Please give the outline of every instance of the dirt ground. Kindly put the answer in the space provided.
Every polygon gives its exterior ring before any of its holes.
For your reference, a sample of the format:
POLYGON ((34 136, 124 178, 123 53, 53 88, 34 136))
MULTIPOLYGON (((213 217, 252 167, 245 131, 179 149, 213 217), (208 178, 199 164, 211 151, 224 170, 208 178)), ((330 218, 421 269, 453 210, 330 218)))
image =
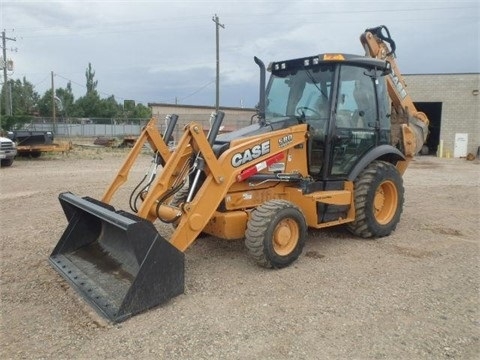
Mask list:
MULTIPOLYGON (((267 270, 256 266, 248 256, 242 241, 228 242, 208 237, 198 240, 186 252, 186 293, 156 308, 115 325, 101 318, 50 266, 47 259, 68 224, 58 201, 58 194, 64 191, 100 198, 123 160, 126 151, 119 150, 75 148, 69 155, 42 156, 38 159, 17 159, 11 167, 0 170, 1 202, 1 302, 0 359, 359 359, 478 359, 480 352, 480 274, 479 270, 480 168, 478 161, 424 157, 416 158, 404 176, 406 199, 402 219, 395 232, 387 238, 368 241, 353 237, 342 228, 325 231, 311 231, 304 252, 292 266, 281 270, 267 270)), ((131 176, 132 184, 143 175, 151 157, 145 154, 131 176)), ((127 210, 127 192, 120 192, 115 205, 127 210)))

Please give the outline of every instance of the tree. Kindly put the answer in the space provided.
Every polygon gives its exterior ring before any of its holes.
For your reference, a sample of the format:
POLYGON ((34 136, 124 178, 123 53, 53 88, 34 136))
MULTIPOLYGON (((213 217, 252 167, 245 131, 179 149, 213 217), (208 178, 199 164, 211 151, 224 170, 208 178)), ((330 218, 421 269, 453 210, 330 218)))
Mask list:
POLYGON ((93 71, 91 63, 89 63, 85 73, 86 77, 86 83, 87 91, 87 95, 90 93, 95 92, 96 94, 96 88, 98 84, 98 81, 94 81, 95 71, 93 71))
MULTIPOLYGON (((98 82, 95 78, 95 72, 90 62, 85 72, 86 82, 86 94, 75 101, 71 82, 68 82, 66 88, 59 88, 55 89, 55 97, 61 101, 56 102, 57 106, 56 110, 57 116, 80 117, 103 118, 111 119, 115 118, 118 120, 132 118, 147 118, 151 117, 151 109, 141 104, 135 106, 135 102, 131 100, 131 107, 118 103, 113 95, 105 99, 101 99, 97 90, 98 82)), ((49 117, 53 116, 52 101, 52 89, 47 90, 42 96, 35 92, 32 84, 27 81, 24 76, 23 81, 17 80, 10 80, 7 88, 12 87, 12 108, 14 116, 8 117, 2 116, 1 125, 4 128, 12 128, 26 121, 30 121, 30 115, 37 114, 45 117, 49 117)), ((5 112, 4 105, 1 110, 3 115, 5 112)), ((4 99, 2 90, 1 99, 4 99)))
MULTIPOLYGON (((40 97, 39 97, 38 93, 34 91, 33 85, 29 82, 28 82, 24 76, 22 80, 9 80, 6 87, 2 87, 1 99, 4 99, 4 90, 11 91, 11 102, 12 115, 16 116, 32 114, 35 106, 40 97)), ((1 109, 2 114, 6 114, 6 110, 3 105, 1 109)))
MULTIPOLYGON (((56 108, 57 114, 61 114, 67 116, 78 116, 76 109, 75 101, 70 81, 65 88, 59 88, 55 89, 55 96, 61 101, 61 105, 56 101, 56 108)), ((37 102, 37 110, 41 116, 49 117, 53 116, 52 99, 52 90, 48 89, 44 94, 37 102)))
POLYGON ((89 63, 85 73, 86 79, 86 85, 87 91, 85 96, 79 98, 76 102, 76 110, 77 116, 84 117, 100 117, 101 109, 101 100, 96 88, 99 82, 94 80, 95 72, 92 67, 91 63, 89 63))
POLYGON ((27 81, 25 77, 21 80, 10 80, 7 82, 7 86, 2 86, 2 90, 0 95, 1 105, 0 128, 3 130, 10 130, 22 127, 22 125, 31 121, 31 114, 33 114, 35 110, 35 106, 40 96, 35 92, 31 83, 27 81), (12 116, 5 116, 6 112, 4 104, 5 95, 4 91, 9 91, 9 99, 11 99, 11 104, 12 116))
POLYGON ((95 91, 88 93, 84 96, 79 98, 76 102, 77 110, 77 116, 82 117, 98 117, 100 105, 100 98, 96 92, 97 91, 95 91))
POLYGON ((67 86, 65 89, 61 88, 56 89, 55 94, 56 92, 56 96, 60 99, 63 109, 59 109, 59 110, 63 110, 63 114, 67 116, 75 116, 75 111, 74 96, 71 85, 71 82, 67 82, 67 86))
POLYGON ((37 107, 38 113, 42 116, 48 117, 52 116, 52 90, 50 89, 49 88, 39 100, 37 103, 37 107))
POLYGON ((120 114, 122 109, 121 107, 116 101, 113 95, 106 99, 102 99, 100 103, 99 111, 97 115, 97 116, 107 118, 112 118, 116 117, 120 114))
POLYGON ((136 118, 149 118, 152 116, 152 112, 151 109, 141 104, 137 104, 131 116, 131 117, 136 118))

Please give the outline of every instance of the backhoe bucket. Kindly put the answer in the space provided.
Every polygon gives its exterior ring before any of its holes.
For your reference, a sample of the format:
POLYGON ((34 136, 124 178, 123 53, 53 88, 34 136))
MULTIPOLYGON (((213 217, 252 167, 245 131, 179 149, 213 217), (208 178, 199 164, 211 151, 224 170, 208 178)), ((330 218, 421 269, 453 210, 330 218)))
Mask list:
POLYGON ((103 315, 114 322, 120 322, 134 315, 164 302, 184 292, 184 254, 159 235, 152 223, 144 219, 129 213, 115 210, 112 206, 87 197, 81 198, 67 192, 59 194, 59 199, 69 223, 61 238, 49 258, 51 264, 83 297, 103 315))

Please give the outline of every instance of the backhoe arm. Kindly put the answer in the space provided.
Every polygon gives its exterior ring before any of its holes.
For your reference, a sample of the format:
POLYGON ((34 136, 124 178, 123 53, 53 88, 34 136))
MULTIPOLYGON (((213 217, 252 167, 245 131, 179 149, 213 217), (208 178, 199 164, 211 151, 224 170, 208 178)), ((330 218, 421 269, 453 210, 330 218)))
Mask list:
POLYGON ((388 30, 385 26, 380 26, 368 29, 361 35, 360 39, 367 56, 388 61, 391 64, 392 72, 387 78, 387 85, 389 96, 392 102, 392 130, 394 145, 396 140, 401 141, 404 154, 408 157, 412 157, 421 150, 428 134, 428 127, 429 121, 427 116, 422 112, 417 111, 412 99, 406 90, 406 83, 398 67, 395 57, 396 46, 388 30), (396 139, 395 133, 399 127, 401 134, 401 138, 396 139))

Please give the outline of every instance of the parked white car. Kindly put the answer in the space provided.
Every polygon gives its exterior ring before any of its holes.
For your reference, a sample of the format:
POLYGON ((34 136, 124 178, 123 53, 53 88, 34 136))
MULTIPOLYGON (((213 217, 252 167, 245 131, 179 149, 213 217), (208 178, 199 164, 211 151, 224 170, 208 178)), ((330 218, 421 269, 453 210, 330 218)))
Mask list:
POLYGON ((2 137, 0 137, 0 159, 1 165, 2 167, 7 166, 11 166, 13 163, 14 159, 17 154, 17 150, 16 145, 13 141, 8 138, 2 137))

